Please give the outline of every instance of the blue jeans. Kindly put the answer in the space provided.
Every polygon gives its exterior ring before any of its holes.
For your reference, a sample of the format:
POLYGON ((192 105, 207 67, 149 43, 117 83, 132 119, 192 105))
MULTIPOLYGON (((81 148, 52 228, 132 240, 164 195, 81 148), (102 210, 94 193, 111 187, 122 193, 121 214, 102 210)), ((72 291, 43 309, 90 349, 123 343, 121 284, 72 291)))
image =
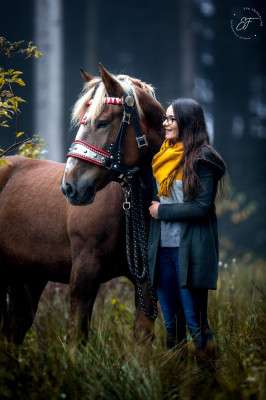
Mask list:
POLYGON ((204 352, 208 341, 213 339, 211 331, 208 323, 207 314, 208 289, 184 289, 180 287, 179 272, 179 263, 178 259, 179 253, 179 248, 163 247, 158 249, 156 289, 164 320, 167 338, 167 348, 169 349, 186 339, 186 324, 194 342, 195 349, 204 352))

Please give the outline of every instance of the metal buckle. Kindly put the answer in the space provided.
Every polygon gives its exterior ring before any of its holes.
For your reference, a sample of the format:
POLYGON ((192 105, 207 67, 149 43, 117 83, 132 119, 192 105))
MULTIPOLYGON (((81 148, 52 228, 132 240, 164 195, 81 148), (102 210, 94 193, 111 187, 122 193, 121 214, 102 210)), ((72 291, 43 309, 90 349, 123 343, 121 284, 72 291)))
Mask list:
POLYGON ((113 159, 109 158, 106 158, 103 164, 104 167, 110 170, 111 168, 112 170, 113 159))
POLYGON ((138 146, 138 148, 140 148, 144 146, 148 146, 148 143, 146 139, 146 135, 142 135, 144 136, 136 137, 136 138, 138 146))
POLYGON ((131 114, 127 113, 124 111, 123 116, 122 122, 124 123, 124 122, 128 124, 129 126, 130 124, 130 120, 131 114))
POLYGON ((124 202, 123 203, 123 210, 129 210, 131 206, 130 202, 126 201, 124 202))
POLYGON ((130 201, 128 201, 129 197, 130 197, 131 189, 130 187, 124 194, 124 197, 125 201, 123 203, 123 208, 125 211, 130 209, 131 205, 130 201))

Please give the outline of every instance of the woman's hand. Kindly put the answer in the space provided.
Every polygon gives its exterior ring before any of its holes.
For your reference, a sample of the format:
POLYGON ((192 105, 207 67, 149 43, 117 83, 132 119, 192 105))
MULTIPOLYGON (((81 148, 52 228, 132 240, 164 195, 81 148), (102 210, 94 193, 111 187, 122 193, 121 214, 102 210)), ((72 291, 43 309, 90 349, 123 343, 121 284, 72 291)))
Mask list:
POLYGON ((151 206, 149 208, 150 215, 155 219, 158 219, 158 208, 160 204, 160 203, 156 201, 152 201, 151 206))

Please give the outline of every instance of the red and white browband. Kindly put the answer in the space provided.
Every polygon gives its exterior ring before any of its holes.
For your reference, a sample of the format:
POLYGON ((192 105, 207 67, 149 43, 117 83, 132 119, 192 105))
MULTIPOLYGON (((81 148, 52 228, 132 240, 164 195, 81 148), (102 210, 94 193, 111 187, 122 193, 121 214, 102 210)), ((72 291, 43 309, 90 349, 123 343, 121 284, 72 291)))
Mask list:
MULTIPOLYGON (((123 105, 123 98, 110 97, 106 97, 104 101, 105 104, 110 104, 123 105)), ((88 113, 90 105, 93 103, 93 99, 92 99, 87 102, 87 106, 88 106, 81 118, 80 123, 81 124, 85 124, 88 118, 88 113)))

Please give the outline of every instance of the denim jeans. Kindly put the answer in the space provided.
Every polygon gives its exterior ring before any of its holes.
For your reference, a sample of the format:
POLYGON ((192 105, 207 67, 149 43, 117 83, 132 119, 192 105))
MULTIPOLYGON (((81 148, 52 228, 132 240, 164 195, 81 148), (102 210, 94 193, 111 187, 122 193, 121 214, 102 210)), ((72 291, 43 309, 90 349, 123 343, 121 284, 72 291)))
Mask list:
POLYGON ((169 349, 186 339, 186 326, 188 327, 194 343, 195 349, 204 352, 208 340, 212 340, 212 334, 208 323, 207 314, 208 289, 184 289, 180 287, 179 272, 179 263, 178 259, 179 253, 179 248, 162 247, 158 249, 156 289, 164 320, 167 337, 167 348, 169 349))

